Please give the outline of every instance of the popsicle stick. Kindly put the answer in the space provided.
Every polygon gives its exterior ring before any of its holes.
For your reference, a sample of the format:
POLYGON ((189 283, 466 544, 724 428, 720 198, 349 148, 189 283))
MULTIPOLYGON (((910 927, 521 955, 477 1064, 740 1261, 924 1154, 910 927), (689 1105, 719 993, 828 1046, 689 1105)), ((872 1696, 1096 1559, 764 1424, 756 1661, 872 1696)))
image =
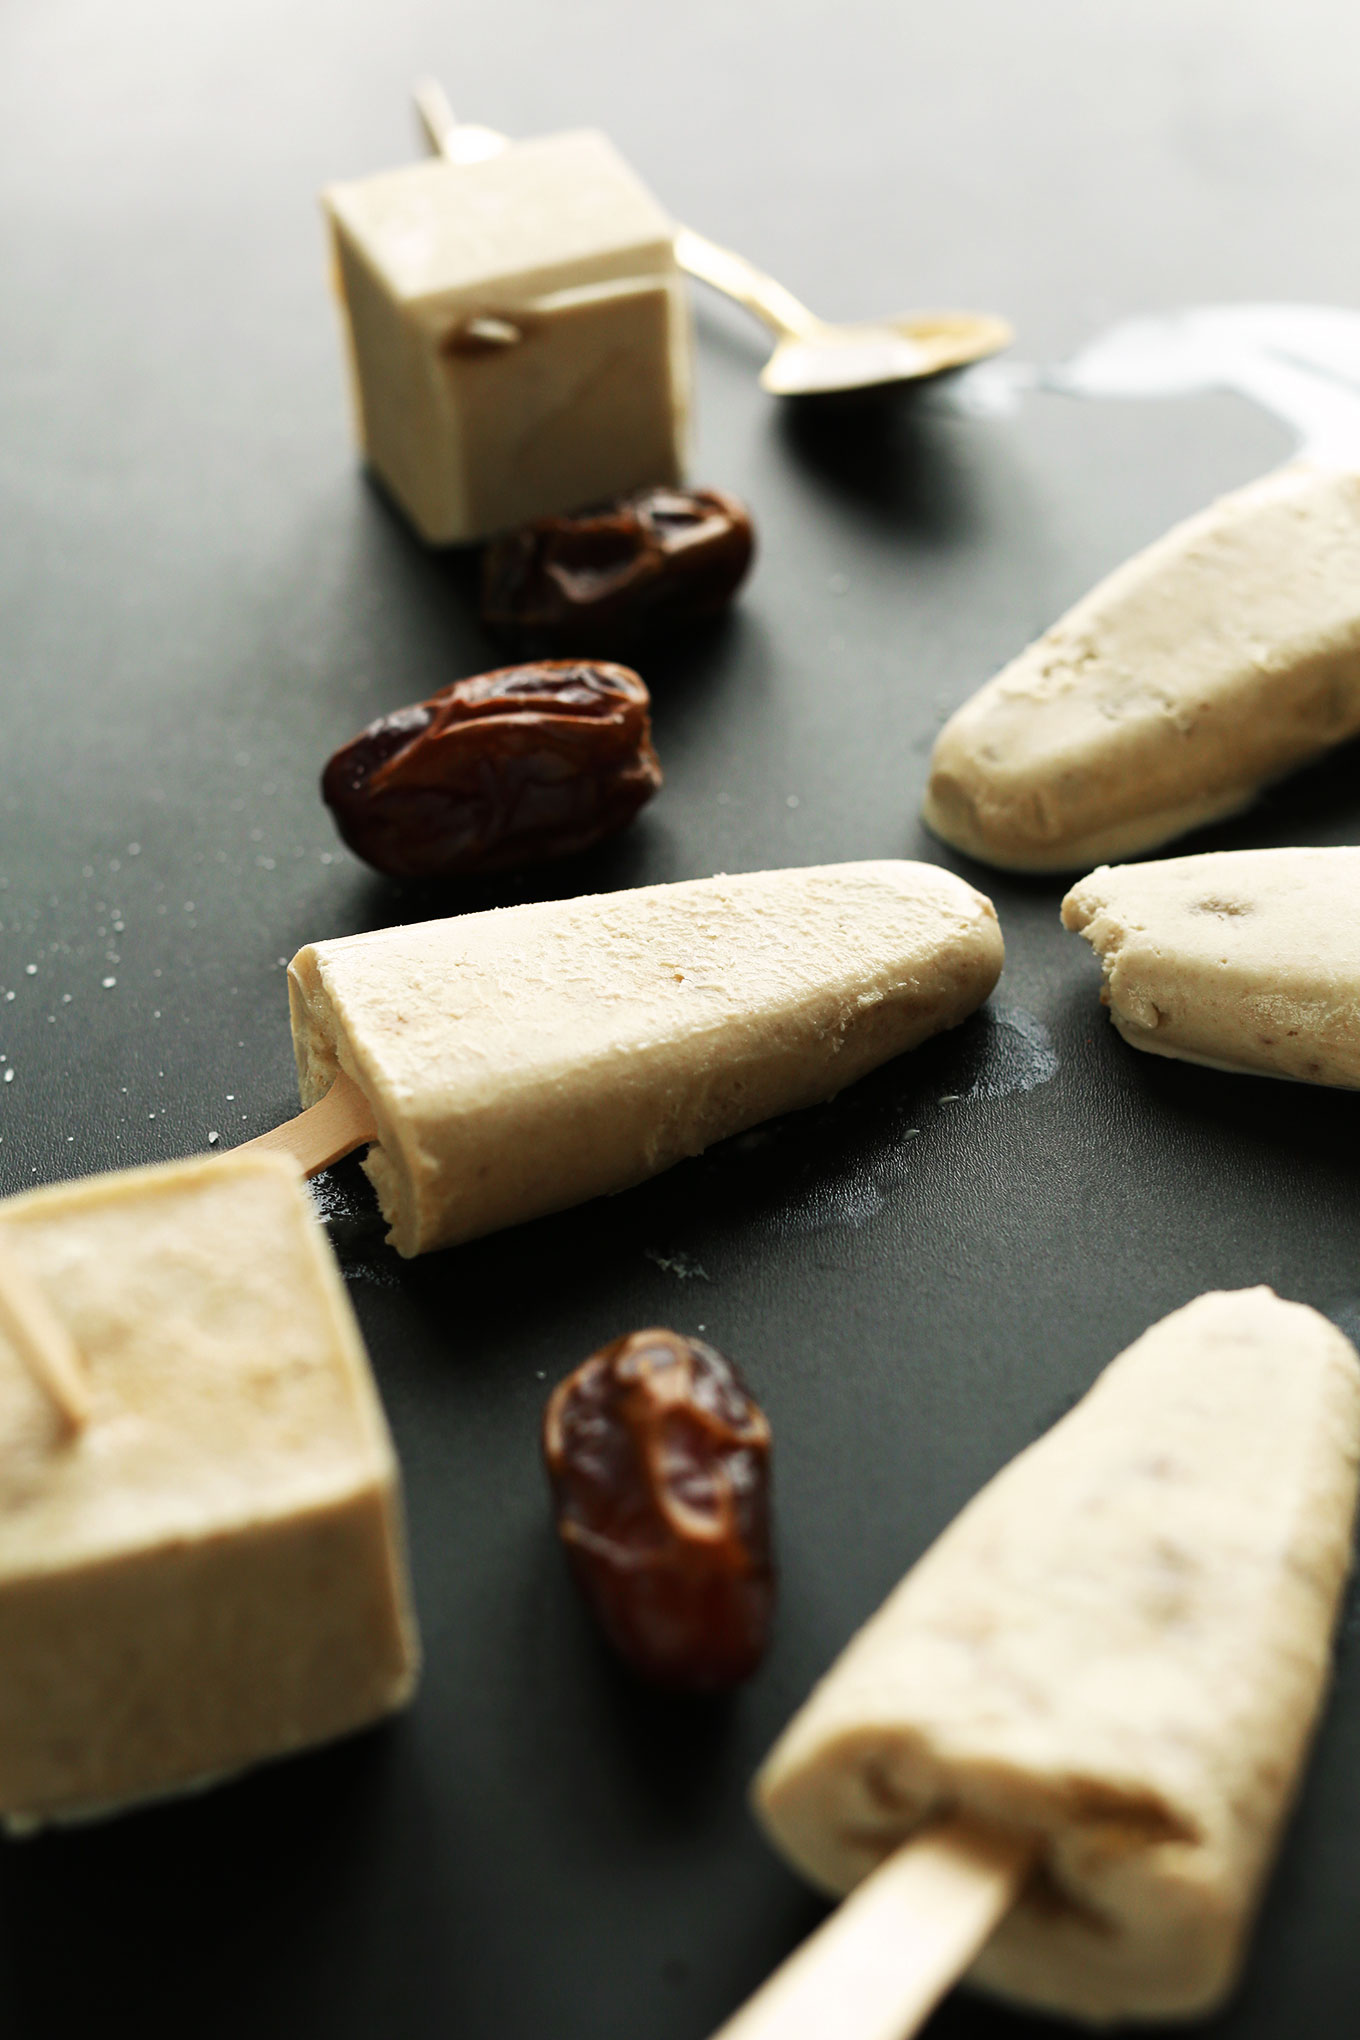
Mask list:
POLYGON ((242 1143, 232 1153, 254 1149, 282 1152, 293 1156, 307 1177, 314 1176, 345 1156, 377 1139, 376 1125, 367 1099, 353 1080, 341 1071, 323 1098, 282 1125, 242 1143))
POLYGON ((508 138, 486 127, 458 121, 443 87, 436 79, 424 79, 414 88, 412 97, 419 127, 431 154, 456 163, 470 163, 484 160, 500 153, 509 145, 508 138))
POLYGON ((15 1246, 0 1236, 0 1329, 12 1344, 37 1385, 45 1392, 69 1434, 77 1434, 85 1427, 92 1409, 84 1364, 74 1340, 20 1260, 15 1246))
POLYGON ((908 1841, 858 1886, 832 1915, 715 2035, 713 2040, 909 2040, 991 1935, 1015 1901, 1033 1859, 1033 1845, 956 1818, 908 1841))
POLYGON ((418 123, 431 154, 439 155, 444 152, 445 140, 456 124, 456 118, 444 87, 436 78, 424 78, 414 86, 412 96, 418 123))

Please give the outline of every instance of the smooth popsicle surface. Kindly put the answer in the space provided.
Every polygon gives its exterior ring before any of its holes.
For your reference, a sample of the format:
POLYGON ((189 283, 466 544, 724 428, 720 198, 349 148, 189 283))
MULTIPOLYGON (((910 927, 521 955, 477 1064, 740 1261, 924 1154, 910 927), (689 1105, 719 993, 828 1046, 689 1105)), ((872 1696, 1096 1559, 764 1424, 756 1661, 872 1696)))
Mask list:
POLYGON ((534 904, 321 942, 301 950, 290 967, 290 1000, 303 1106, 315 1104, 341 1070, 367 1098, 378 1134, 365 1162, 398 1251, 410 1256, 632 1185, 765 1118, 826 1099, 883 1062, 963 1019, 987 997, 1002 969, 1002 939, 992 904, 954 875, 930 865, 885 861, 718 877, 613 894, 534 904))

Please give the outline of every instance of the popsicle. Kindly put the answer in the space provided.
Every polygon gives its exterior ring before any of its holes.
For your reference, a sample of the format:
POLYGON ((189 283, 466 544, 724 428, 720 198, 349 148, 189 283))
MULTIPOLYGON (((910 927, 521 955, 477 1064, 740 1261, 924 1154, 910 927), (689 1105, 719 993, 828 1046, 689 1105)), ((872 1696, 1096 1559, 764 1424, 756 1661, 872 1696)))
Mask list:
POLYGON ((358 1330, 297 1168, 281 1156, 240 1153, 112 1174, 35 1191, 0 1203, 0 1819, 13 1831, 114 1810, 204 1783, 371 1723, 408 1699, 419 1655, 405 1567, 398 1471, 358 1330))
POLYGON ((1083 934, 1104 964, 1103 999, 1123 1040, 1149 1052, 1242 1073, 1266 1074, 1360 1089, 1360 943, 1355 926, 1360 905, 1360 847, 1272 849, 1209 854, 1096 870, 1074 887, 1062 903, 1063 924, 1083 934))
POLYGON ((367 460, 424 539, 434 544, 458 543, 649 484, 677 482, 684 462, 690 383, 689 319, 673 245, 672 223, 606 136, 585 129, 497 146, 478 160, 424 162, 329 187, 325 193, 360 442, 367 460))
POLYGON ((1116 570, 956 712, 937 738, 923 813, 934 833, 985 863, 1025 871, 1082 870, 1104 860, 1143 852, 1249 806, 1264 786, 1360 730, 1360 474, 1298 462, 1222 498, 1116 570))
POLYGON ((957 1973, 1016 2002, 1098 2023, 1207 2013, 1229 1992, 1328 1681, 1330 1641, 1350 1560, 1360 1446, 1360 1366, 1351 1344, 1318 1313, 1258 1288, 1203 1296, 1155 1325, 1106 1369, 1083 1401, 976 1496, 850 1644, 775 1746, 755 1782, 756 1811, 777 1847, 823 1891, 856 1894, 723 2031, 723 2040, 903 2040, 957 1973), (819 2026, 806 2013, 840 1962, 851 1979, 838 2016, 819 2026))
POLYGON ((719 877, 509 908, 320 942, 300 950, 288 969, 292 1020, 304 1115, 261 1141, 291 1147, 309 1169, 370 1137, 366 1166, 399 1253, 411 1256, 632 1185, 770 1116, 827 1099, 883 1062, 964 1019, 988 995, 1002 968, 1002 939, 992 904, 960 879, 931 865, 883 861, 719 877))

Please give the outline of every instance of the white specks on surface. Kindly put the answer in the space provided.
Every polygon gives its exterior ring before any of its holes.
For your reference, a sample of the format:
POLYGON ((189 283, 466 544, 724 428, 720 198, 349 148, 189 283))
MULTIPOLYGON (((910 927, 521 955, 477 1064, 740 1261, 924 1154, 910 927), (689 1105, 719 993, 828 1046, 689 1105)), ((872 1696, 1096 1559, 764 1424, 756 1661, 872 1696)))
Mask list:
POLYGON ((209 1146, 216 1145, 220 1139, 220 1134, 217 1130, 208 1131, 207 1138, 207 1142, 209 1146))
MULTIPOLYGON (((1060 1067, 1047 1030, 1034 1016, 1020 1008, 984 1009, 970 1022, 968 1034, 959 1041, 961 1056, 972 1052, 960 1073, 963 1088, 935 1096, 935 1106, 1000 1101, 1049 1082, 1060 1067)), ((794 1233, 815 1233, 839 1228, 856 1229, 874 1219, 917 1174, 904 1151, 924 1130, 919 1124, 895 1130, 877 1153, 848 1165, 838 1174, 817 1173, 781 1216, 781 1228, 794 1233)))
POLYGON ((644 1256, 665 1272, 672 1274, 681 1280, 696 1279, 711 1280, 706 1270, 694 1259, 680 1251, 668 1254, 655 1247, 644 1247, 644 1256))
POLYGON ((25 974, 31 976, 36 976, 38 967, 35 963, 30 963, 25 966, 25 974))
POLYGON ((104 989, 111 989, 117 986, 117 978, 114 976, 106 976, 101 979, 101 984, 104 989))
POLYGON ((985 1008, 981 1017, 987 1028, 982 1063, 974 1079, 958 1096, 962 1102, 997 1100, 1029 1091, 1047 1083, 1056 1075, 1060 1064, 1047 1027, 1023 1008, 985 1008))
POLYGON ((6 1068, 3 1079, 4 1083, 9 1084, 14 1080, 15 1072, 13 1066, 6 1068))
POLYGON ((799 795, 791 794, 786 797, 786 806, 791 809, 797 809, 800 805, 799 795))

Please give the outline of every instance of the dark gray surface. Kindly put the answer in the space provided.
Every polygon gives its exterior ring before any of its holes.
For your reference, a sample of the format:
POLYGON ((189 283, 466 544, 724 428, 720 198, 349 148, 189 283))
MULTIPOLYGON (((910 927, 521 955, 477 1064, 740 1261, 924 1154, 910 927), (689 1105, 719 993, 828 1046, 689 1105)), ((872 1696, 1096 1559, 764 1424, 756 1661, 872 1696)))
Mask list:
MULTIPOLYGON (((342 852, 314 790, 324 756, 371 716, 489 662, 458 567, 425 555, 353 468, 313 190, 411 154, 404 93, 415 74, 440 71, 462 111, 521 133, 599 121, 678 214, 753 254, 832 316, 967 302, 1012 316, 1029 359, 1065 354, 1114 316, 1221 297, 1347 301, 1360 203, 1353 9, 1313 0, 1271 13, 1238 5, 756 4, 241 5, 226 9, 12 0, 0 21, 0 439, 4 769, 0 796, 0 1176, 4 1189, 244 1137, 294 1107, 281 963, 303 940, 492 901, 867 854, 947 857, 914 821, 933 732, 951 707, 1126 551, 1287 451, 1279 430, 1229 397, 1130 407, 1036 398, 1002 421, 873 408, 818 422, 777 411, 755 388, 759 340, 734 311, 702 303, 698 477, 748 496, 763 540, 758 573, 732 621, 647 662, 667 789, 627 838, 575 866, 480 892, 398 893, 342 852)), ((1058 887, 967 872, 996 897, 1010 948, 997 1011, 816 1112, 714 1153, 629 1196, 407 1267, 384 1250, 358 1170, 337 1171, 326 1200, 405 1467, 428 1670, 412 1715, 392 1728, 167 1810, 0 1851, 0 2025, 22 2040, 125 2014, 143 2034, 700 2040, 819 1914, 754 1833, 742 1800, 753 1765, 842 1641, 968 1496, 1152 1319, 1206 1287, 1266 1280, 1360 1328, 1355 1099, 1159 1064, 1122 1048, 1097 1007, 1095 963, 1057 924, 1058 887), (706 1332, 738 1360, 775 1425, 782 1614, 768 1666, 730 1703, 684 1704, 640 1695, 602 1659, 573 1600, 550 1536, 535 1433, 547 1384, 608 1336, 652 1320, 706 1332)), ((1360 1790, 1360 1658, 1344 1635, 1337 1688, 1226 2036, 1348 2031, 1360 1978, 1354 1923, 1360 1790)), ((1360 822, 1354 746, 1206 843, 1343 842, 1360 822)), ((957 1996, 932 2031, 1001 2037, 1026 2021, 957 1996)))

